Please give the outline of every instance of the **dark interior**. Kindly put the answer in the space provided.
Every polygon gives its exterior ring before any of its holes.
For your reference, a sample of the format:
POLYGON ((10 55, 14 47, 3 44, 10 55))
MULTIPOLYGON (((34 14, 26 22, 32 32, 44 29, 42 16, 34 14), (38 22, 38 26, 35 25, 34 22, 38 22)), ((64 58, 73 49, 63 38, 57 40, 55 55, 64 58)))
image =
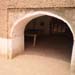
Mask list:
POLYGON ((24 38, 25 46, 25 50, 28 50, 29 47, 31 50, 31 52, 33 48, 37 49, 39 49, 35 51, 40 52, 45 52, 46 54, 46 50, 48 52, 47 55, 52 52, 54 51, 52 50, 56 50, 53 52, 55 52, 60 55, 65 56, 64 60, 66 61, 70 61, 71 59, 72 50, 73 42, 73 37, 72 33, 67 25, 67 24, 60 20, 56 18, 45 15, 43 16, 41 16, 30 21, 27 25, 24 32, 24 36, 25 40, 24 38), (37 35, 35 47, 33 47, 34 35, 36 34, 37 35))

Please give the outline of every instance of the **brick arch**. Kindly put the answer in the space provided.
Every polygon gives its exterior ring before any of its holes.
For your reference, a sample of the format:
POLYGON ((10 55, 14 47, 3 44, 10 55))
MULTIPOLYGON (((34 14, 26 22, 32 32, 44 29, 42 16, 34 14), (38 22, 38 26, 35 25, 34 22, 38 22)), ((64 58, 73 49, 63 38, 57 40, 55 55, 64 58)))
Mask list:
POLYGON ((75 40, 74 35, 74 33, 72 28, 69 22, 63 18, 55 14, 49 12, 41 11, 35 11, 37 12, 30 13, 26 15, 22 18, 17 21, 12 27, 11 29, 10 36, 12 38, 11 45, 12 49, 11 47, 12 51, 11 49, 11 56, 16 56, 14 55, 21 54, 24 50, 24 32, 25 28, 28 23, 29 22, 33 19, 37 18, 38 17, 46 15, 52 17, 54 17, 60 20, 61 20, 66 23, 66 24, 69 28, 72 33, 73 37, 73 45, 72 52, 71 63, 71 67, 73 65, 75 60, 75 55, 74 57, 75 53, 75 49, 74 51, 75 45, 74 38, 75 40))
MULTIPOLYGON (((50 12, 41 11, 37 11, 35 12, 26 14, 25 16, 18 20, 14 23, 11 29, 11 31, 9 35, 10 35, 10 37, 16 36, 16 33, 14 33, 18 30, 22 29, 21 33, 22 32, 23 32, 28 22, 29 22, 33 19, 38 17, 46 15, 52 17, 54 17, 60 20, 61 20, 67 24, 67 25, 70 29, 73 35, 74 38, 74 33, 72 28, 69 22, 60 16, 57 15, 50 12)), ((17 32, 17 34, 18 34, 18 33, 17 32)), ((20 33, 19 32, 19 34, 20 34, 20 33)))

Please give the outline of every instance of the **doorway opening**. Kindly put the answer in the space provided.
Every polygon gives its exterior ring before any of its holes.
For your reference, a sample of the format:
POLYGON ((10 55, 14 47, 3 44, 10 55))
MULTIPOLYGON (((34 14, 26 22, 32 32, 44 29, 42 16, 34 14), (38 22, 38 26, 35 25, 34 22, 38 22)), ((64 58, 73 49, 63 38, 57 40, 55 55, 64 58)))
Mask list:
POLYGON ((43 56, 42 55, 48 56, 59 59, 69 62, 71 62, 71 58, 73 43, 73 37, 72 33, 69 28, 67 24, 61 20, 54 17, 49 16, 45 15, 43 16, 42 16, 32 19, 26 26, 24 32, 24 39, 25 51, 29 51, 33 53, 33 54, 37 53, 35 54, 43 56))
MULTIPOLYGON (((12 48, 11 46, 12 52, 10 52, 10 55, 15 55, 23 53, 25 49, 25 54, 24 59, 26 63, 25 56, 28 61, 27 63, 31 62, 30 63, 30 64, 32 67, 32 68, 29 66, 31 69, 33 68, 34 65, 34 71, 36 68, 36 72, 40 73, 40 69, 41 67, 41 73, 42 71, 44 75, 44 71, 47 75, 48 72, 49 75, 53 75, 53 73, 55 74, 60 72, 61 73, 57 75, 63 74, 61 75, 69 75, 71 71, 72 68, 74 70, 73 66, 74 62, 74 50, 75 46, 74 42, 75 44, 74 32, 72 28, 72 27, 69 22, 60 16, 57 15, 50 12, 40 11, 35 11, 37 12, 32 12, 27 14, 23 17, 18 20, 17 21, 12 27, 10 34, 11 38, 12 36, 12 42, 11 40, 12 48), (61 69, 56 69, 59 68, 60 68, 61 66, 61 69), (33 65, 31 63, 32 63, 33 60, 33 65), (39 71, 39 72, 37 71, 38 69, 39 71), (53 72, 56 71, 58 72, 53 72), (39 67, 40 64, 40 68, 39 67)), ((28 68, 27 64, 26 65, 28 68)), ((32 69, 31 71, 32 73, 32 69)))

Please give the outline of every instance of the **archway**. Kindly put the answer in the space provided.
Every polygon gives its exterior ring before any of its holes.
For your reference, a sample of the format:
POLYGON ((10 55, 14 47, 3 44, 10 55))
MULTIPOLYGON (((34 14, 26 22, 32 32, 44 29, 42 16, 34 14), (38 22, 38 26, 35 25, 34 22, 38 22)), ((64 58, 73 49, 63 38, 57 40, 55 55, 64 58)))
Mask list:
MULTIPOLYGON (((74 43, 74 34, 72 29, 70 25, 66 20, 59 16, 49 12, 39 11, 37 12, 35 12, 28 14, 22 18, 17 21, 13 26, 10 33, 10 37, 12 37, 13 38, 12 43, 12 53, 10 54, 14 55, 19 54, 24 51, 24 30, 26 26, 28 23, 29 22, 33 19, 44 15, 50 16, 58 19, 62 21, 67 25, 71 32, 73 37, 73 45, 74 43)), ((71 65, 73 61, 73 55, 74 57, 73 53, 74 49, 74 45, 73 47, 72 50, 73 48, 72 52, 71 65)))
POLYGON ((42 55, 44 52, 45 50, 45 53, 48 52, 47 55, 49 55, 54 54, 51 56, 56 57, 58 57, 55 59, 59 59, 59 58, 68 62, 71 62, 71 58, 73 43, 73 38, 72 33, 67 25, 67 24, 60 20, 56 18, 45 15, 38 17, 34 19, 33 19, 26 25, 24 33, 24 41, 25 53, 28 49, 29 52, 29 50, 35 52, 39 52, 37 53, 41 52, 40 54, 42 55))

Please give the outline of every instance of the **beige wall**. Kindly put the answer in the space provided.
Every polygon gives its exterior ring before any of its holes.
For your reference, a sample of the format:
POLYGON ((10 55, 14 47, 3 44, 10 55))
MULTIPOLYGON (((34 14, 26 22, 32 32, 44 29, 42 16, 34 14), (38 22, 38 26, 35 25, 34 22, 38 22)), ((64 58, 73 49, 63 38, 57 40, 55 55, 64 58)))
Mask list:
POLYGON ((31 21, 30 20, 30 24, 29 22, 27 26, 26 25, 27 28, 25 29, 37 29, 35 30, 39 29, 37 30, 42 30, 42 33, 47 34, 49 34, 49 25, 51 21, 52 17, 46 16, 41 16, 43 17, 39 17, 31 21), (39 24, 42 22, 43 24, 44 22, 43 26, 39 24), (35 28, 32 27, 36 26, 35 27, 35 28), (34 23, 35 21, 35 25, 34 23))
POLYGON ((15 22, 16 22, 20 19, 24 17, 26 14, 31 13, 37 11, 45 11, 53 13, 60 16, 68 21, 71 25, 73 29, 74 33, 75 33, 74 29, 75 31, 75 16, 74 12, 75 14, 75 9, 73 8, 48 8, 50 9, 46 8, 48 9, 8 9, 8 33, 9 31, 8 35, 10 38, 10 34, 9 34, 11 30, 11 29, 15 22))
POLYGON ((0 0, 0 8, 4 9, 9 8, 42 8, 47 7, 45 8, 52 7, 75 7, 75 0, 60 0, 62 1, 58 0, 34 0, 36 1, 32 0, 0 0))
MULTIPOLYGON (((10 9, 5 10, 7 9, 0 9, 0 36, 4 38, 6 38, 8 36, 9 38, 9 33, 13 24, 18 20, 24 16, 28 13, 42 10, 43 11, 48 11, 58 15, 62 17, 68 21, 72 26, 73 30, 74 30, 75 30, 75 13, 74 15, 75 11, 75 8, 54 8, 40 9, 18 9, 14 8, 13 10, 12 8, 10 9), (7 36, 7 34, 8 34, 8 35, 7 36)), ((75 32, 75 31, 74 31, 74 32, 75 32)))
MULTIPOLYGON (((21 50, 23 48, 23 44, 20 44, 25 40, 21 40, 23 39, 23 35, 22 37, 13 38, 11 32, 12 29, 14 24, 19 20, 25 16, 26 16, 26 14, 35 12, 36 11, 45 11, 50 12, 62 17, 63 18, 67 20, 70 24, 73 30, 74 34, 75 37, 75 0, 60 0, 62 1, 58 0, 34 0, 36 1, 32 0, 1 0, 0 3, 0 54, 7 55, 5 56, 9 57, 13 56, 12 53, 16 54, 18 53, 16 52, 21 53, 20 49, 18 49, 18 45, 20 48, 20 46, 22 47, 21 50), (16 45, 15 43, 16 39, 20 40, 21 41, 17 41, 16 45), (14 44, 12 46, 12 40, 14 44)), ((74 48, 75 50, 75 46, 74 44, 73 50, 73 54, 72 56, 73 58, 72 63, 73 61, 72 66, 73 66, 72 69, 73 72, 72 75, 75 75, 75 52, 74 48)), ((23 24, 22 22, 21 24, 23 24)))
MULTIPOLYGON (((73 14, 75 10, 74 11, 74 7, 73 9, 68 8, 70 9, 64 9, 66 8, 60 9, 61 8, 58 8, 54 9, 29 9, 31 10, 27 9, 9 9, 9 15, 8 13, 9 18, 8 19, 9 33, 8 32, 9 39, 11 36, 12 40, 12 55, 16 56, 14 55, 18 54, 19 54, 19 53, 24 51, 23 47, 24 49, 23 45, 24 47, 24 42, 23 44, 24 40, 24 33, 23 32, 25 31, 23 31, 27 24, 26 23, 30 20, 28 19, 32 20, 33 18, 34 16, 34 18, 39 16, 37 15, 42 15, 40 13, 27 18, 22 18, 26 16, 25 15, 29 14, 30 12, 31 16, 34 12, 36 12, 40 11, 53 13, 61 17, 67 21, 68 21, 73 30, 74 33, 72 34, 75 36, 74 32, 75 34, 74 28, 75 30, 74 21, 75 18, 74 17, 75 15, 73 14), (19 38, 20 41, 18 41, 19 38)), ((74 69, 75 61, 75 52, 74 48, 75 50, 75 45, 73 45, 73 52, 72 57, 71 68, 72 72, 71 70, 72 74, 73 75, 75 74, 75 72, 74 74, 75 68, 74 69)))
POLYGON ((0 37, 4 37, 3 38, 7 37, 7 10, 3 9, 0 9, 0 37))

